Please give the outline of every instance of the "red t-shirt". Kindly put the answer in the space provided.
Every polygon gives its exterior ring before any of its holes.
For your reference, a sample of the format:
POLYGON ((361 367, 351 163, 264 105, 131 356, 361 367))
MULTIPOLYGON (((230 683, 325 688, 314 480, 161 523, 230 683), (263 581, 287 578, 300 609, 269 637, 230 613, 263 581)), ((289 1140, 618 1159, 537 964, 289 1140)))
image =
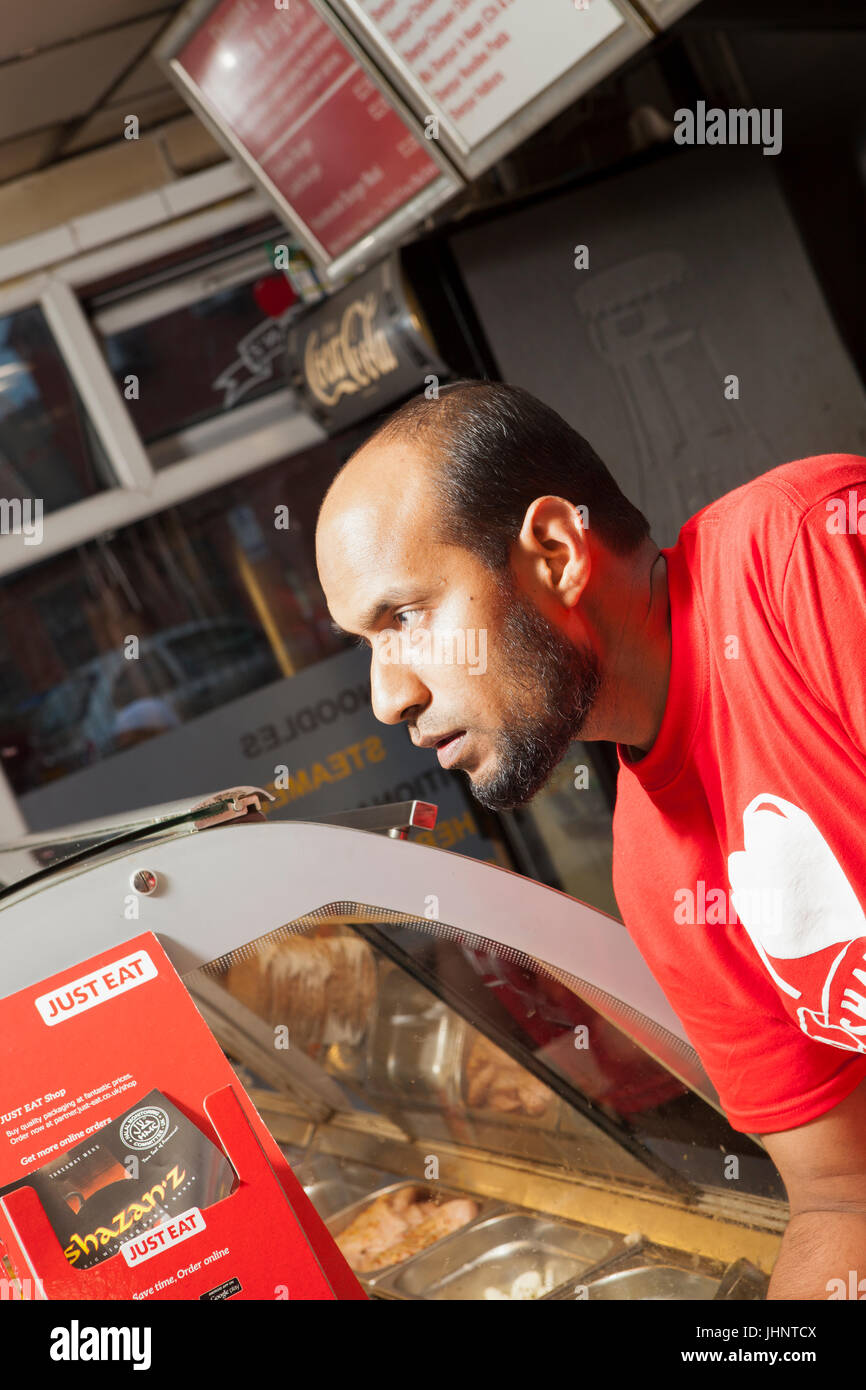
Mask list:
POLYGON ((733 1127, 757 1134, 795 1128, 821 1115, 851 1093, 866 1072, 866 457, 830 455, 785 464, 723 497, 691 518, 666 556, 671 611, 672 659, 668 697, 659 733, 647 756, 633 763, 622 745, 614 826, 614 889, 625 923, 668 997, 714 1084, 733 1127))

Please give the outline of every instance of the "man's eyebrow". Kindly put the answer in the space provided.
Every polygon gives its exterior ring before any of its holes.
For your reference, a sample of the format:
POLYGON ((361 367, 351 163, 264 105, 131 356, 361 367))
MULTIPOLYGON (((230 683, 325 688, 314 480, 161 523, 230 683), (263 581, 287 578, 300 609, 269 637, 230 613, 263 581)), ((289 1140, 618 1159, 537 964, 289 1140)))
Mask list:
MULTIPOLYGON (((359 616, 359 626, 362 631, 370 629, 392 608, 404 601, 402 591, 393 590, 388 592, 375 604, 359 616)), ((351 638, 357 634, 347 631, 334 622, 330 623, 336 635, 351 638)))

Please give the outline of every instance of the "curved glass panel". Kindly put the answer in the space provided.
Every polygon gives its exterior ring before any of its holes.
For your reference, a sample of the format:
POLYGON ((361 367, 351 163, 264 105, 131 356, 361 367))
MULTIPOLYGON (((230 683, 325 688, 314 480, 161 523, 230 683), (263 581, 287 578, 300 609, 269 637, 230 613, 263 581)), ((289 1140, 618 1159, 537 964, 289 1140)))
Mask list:
POLYGON ((633 1038, 625 1015, 620 1027, 543 963, 474 934, 366 904, 340 902, 326 905, 186 975, 185 982, 353 1267, 376 1297, 441 1299, 583 1297, 597 1275, 612 1279, 592 1297, 716 1297, 730 1262, 724 1217, 688 1217, 704 1230, 673 1244, 665 1234, 718 1193, 736 1222, 735 1248, 748 1277, 725 1280, 738 1297, 761 1297, 783 1220, 784 1189, 768 1156, 633 1038), (659 1269, 624 1280, 614 1274, 659 1269))

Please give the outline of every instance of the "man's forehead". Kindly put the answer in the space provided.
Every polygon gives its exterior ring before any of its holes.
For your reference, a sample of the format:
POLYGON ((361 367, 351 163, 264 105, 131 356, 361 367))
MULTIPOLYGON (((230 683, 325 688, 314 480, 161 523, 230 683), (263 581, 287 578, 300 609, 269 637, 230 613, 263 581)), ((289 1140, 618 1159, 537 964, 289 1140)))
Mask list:
POLYGON ((425 570, 425 559, 434 545, 432 503, 428 471, 412 447, 392 444, 367 446, 347 464, 331 488, 322 507, 317 534, 317 556, 320 578, 333 614, 337 605, 342 614, 354 617, 386 592, 393 597, 403 585, 412 585, 425 570))
POLYGON ((366 445, 343 467, 328 491, 322 505, 317 530, 317 542, 321 560, 333 545, 363 546, 382 555, 400 548, 413 549, 426 526, 429 535, 433 504, 430 466, 416 448, 401 442, 366 445))

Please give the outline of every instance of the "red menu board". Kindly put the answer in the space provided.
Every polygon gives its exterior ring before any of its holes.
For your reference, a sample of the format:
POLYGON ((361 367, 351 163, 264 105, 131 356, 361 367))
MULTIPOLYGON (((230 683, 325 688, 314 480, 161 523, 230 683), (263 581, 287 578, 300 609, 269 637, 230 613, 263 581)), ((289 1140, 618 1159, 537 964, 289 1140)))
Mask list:
POLYGON ((440 167, 334 33, 305 0, 292 0, 287 9, 275 8, 274 0, 220 0, 190 39, 173 55, 173 64, 198 93, 217 126, 229 132, 331 259, 345 252, 441 175, 440 167))

